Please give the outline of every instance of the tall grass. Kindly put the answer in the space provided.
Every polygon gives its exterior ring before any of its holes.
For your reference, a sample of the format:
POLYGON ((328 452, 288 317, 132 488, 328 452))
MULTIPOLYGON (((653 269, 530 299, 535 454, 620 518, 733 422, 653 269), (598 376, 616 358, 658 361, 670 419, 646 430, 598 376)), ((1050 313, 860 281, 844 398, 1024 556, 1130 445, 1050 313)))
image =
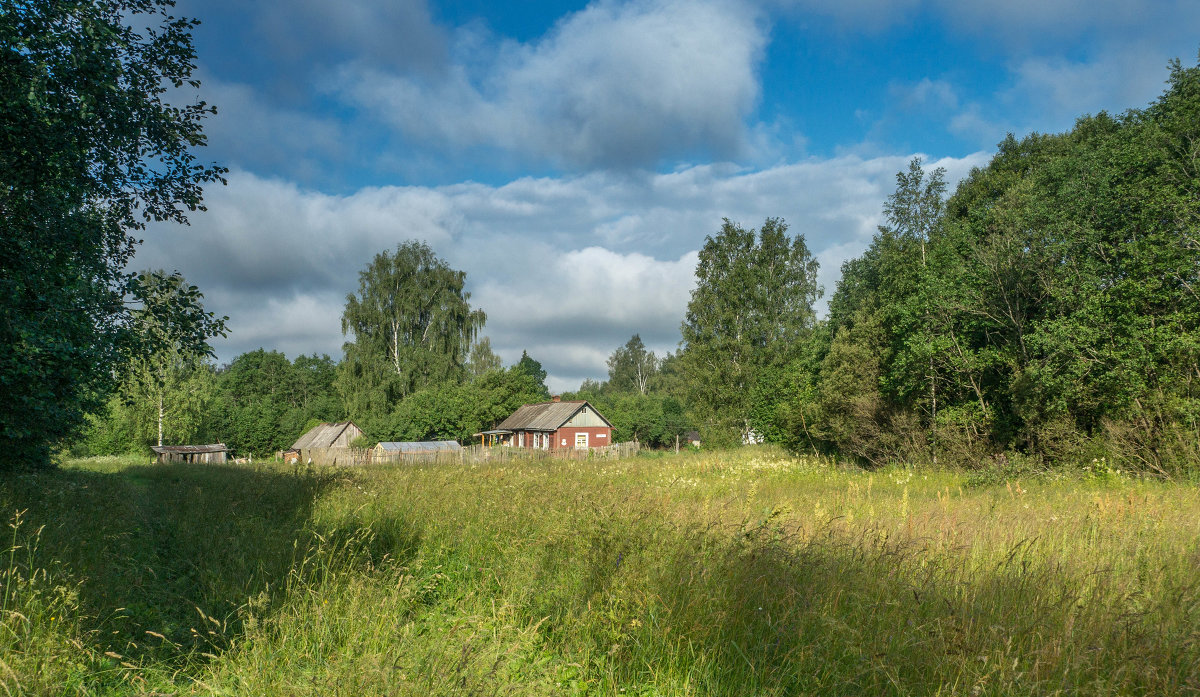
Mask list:
POLYGON ((576 695, 1013 694, 1180 694, 1200 691, 1200 495, 1194 487, 1134 480, 1109 471, 982 483, 953 472, 894 469, 867 473, 767 449, 620 460, 369 467, 353 470, 283 467, 149 467, 125 463, 85 463, 0 484, 0 510, 25 511, 12 525, 6 564, 0 686, 11 694, 572 694, 576 695))

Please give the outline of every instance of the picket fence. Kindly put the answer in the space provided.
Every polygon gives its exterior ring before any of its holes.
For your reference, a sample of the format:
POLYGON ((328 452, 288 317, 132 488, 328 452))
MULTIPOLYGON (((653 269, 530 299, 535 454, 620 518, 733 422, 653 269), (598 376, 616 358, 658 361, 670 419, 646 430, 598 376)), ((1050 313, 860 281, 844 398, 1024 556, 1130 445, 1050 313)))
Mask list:
POLYGON ((316 448, 302 449, 299 462, 319 465, 358 466, 369 464, 473 464, 515 461, 608 459, 629 457, 640 452, 640 444, 635 441, 603 447, 587 449, 536 450, 503 446, 485 447, 477 444, 452 452, 422 453, 389 453, 381 456, 368 449, 326 448, 316 448))

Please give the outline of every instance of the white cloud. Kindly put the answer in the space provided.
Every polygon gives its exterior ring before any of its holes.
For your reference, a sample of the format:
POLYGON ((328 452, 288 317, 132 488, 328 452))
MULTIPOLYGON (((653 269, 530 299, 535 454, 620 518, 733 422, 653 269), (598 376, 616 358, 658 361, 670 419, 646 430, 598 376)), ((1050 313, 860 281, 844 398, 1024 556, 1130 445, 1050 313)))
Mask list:
MULTIPOLYGON (((648 0, 624 3, 600 1, 562 20, 547 36, 532 44, 511 43, 492 48, 493 59, 475 71, 466 57, 437 79, 350 65, 329 88, 370 111, 413 141, 430 141, 458 148, 484 147, 531 156, 559 165, 621 167, 652 165, 664 159, 678 160, 697 153, 729 158, 748 150, 747 119, 760 99, 757 70, 766 42, 765 29, 751 8, 735 0, 648 0)), ((478 37, 472 33, 471 47, 477 51, 478 37)))
MULTIPOLYGON (((178 269, 206 294, 208 309, 230 317, 231 336, 216 343, 221 361, 261 346, 296 354, 318 352, 341 356, 340 312, 346 295, 357 290, 359 270, 376 254, 409 239, 426 240, 452 267, 465 270, 473 304, 489 313, 485 331, 499 354, 512 363, 525 349, 548 369, 554 390, 576 387, 584 378, 605 376, 604 358, 636 331, 654 351, 674 349, 690 292, 697 251, 727 216, 747 227, 758 227, 767 216, 786 218, 793 233, 801 233, 822 264, 820 280, 831 293, 842 261, 864 250, 875 231, 884 199, 894 189, 895 173, 907 166, 908 156, 866 158, 847 156, 787 164, 762 170, 746 170, 724 165, 695 166, 664 174, 595 173, 579 177, 519 179, 502 186, 467 183, 441 187, 375 187, 340 196, 304 190, 293 184, 238 171, 229 174, 229 186, 208 191, 208 213, 192 215, 192 228, 152 227, 135 263, 140 268, 178 269)), ((981 154, 926 163, 948 168, 948 181, 955 182, 988 156, 981 154)))
POLYGON ((893 84, 888 88, 893 101, 901 108, 906 110, 929 109, 955 109, 958 105, 959 99, 956 91, 950 82, 942 79, 934 80, 926 77, 916 83, 909 85, 893 84))
POLYGON ((1118 113, 1128 108, 1142 107, 1162 93, 1167 75, 1167 62, 1172 56, 1164 55, 1162 48, 1136 44, 1119 47, 1112 47, 1093 60, 1073 61, 1060 56, 1049 58, 1032 58, 1022 61, 1015 67, 1016 83, 1008 94, 1001 95, 1001 99, 1032 106, 1031 110, 1044 118, 1061 122, 1068 119, 1067 128, 1075 116, 1105 110, 1118 113))

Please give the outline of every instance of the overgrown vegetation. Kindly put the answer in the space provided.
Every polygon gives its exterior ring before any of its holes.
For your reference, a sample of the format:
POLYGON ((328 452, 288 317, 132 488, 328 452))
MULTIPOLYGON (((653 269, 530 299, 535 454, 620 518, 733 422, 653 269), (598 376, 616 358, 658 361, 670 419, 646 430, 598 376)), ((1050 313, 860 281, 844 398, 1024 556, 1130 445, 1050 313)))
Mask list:
MULTIPOLYGON (((800 337, 808 346, 784 364, 758 363, 756 406, 702 418, 706 428, 734 436, 740 415, 763 436, 798 449, 840 454, 866 464, 946 462, 977 466, 998 454, 1033 457, 1048 463, 1080 463, 1101 457, 1156 476, 1193 475, 1200 460, 1200 294, 1200 246, 1196 243, 1200 220, 1200 68, 1173 64, 1165 94, 1146 109, 1084 117, 1067 133, 1006 139, 988 167, 974 170, 947 201, 941 170, 925 173, 919 159, 897 177, 897 189, 884 208, 886 221, 865 254, 844 264, 826 325, 800 337)), ((702 278, 692 306, 708 306, 706 283, 702 278)), ((765 250, 770 220, 760 235, 765 250)))
MULTIPOLYGON (((816 265, 803 240, 775 218, 750 231, 728 220, 704 245, 679 351, 658 357, 635 335, 612 352, 605 381, 588 380, 565 398, 589 399, 614 425, 616 438, 666 448, 694 428, 708 445, 763 440, 795 451, 840 456, 866 466, 938 463, 985 469, 991 462, 1032 459, 1039 466, 1079 466, 1097 458, 1162 478, 1194 476, 1200 457, 1200 244, 1200 172, 1196 168, 1200 130, 1200 67, 1173 66, 1165 95, 1144 110, 1082 118, 1070 133, 1006 139, 987 168, 976 169, 948 199, 942 172, 912 161, 884 208, 885 223, 863 256, 845 262, 825 320, 816 319, 816 265)), ((322 376, 299 391, 285 357, 257 352, 240 357, 210 380, 218 394, 189 435, 225 440, 236 452, 263 454, 285 447, 316 419, 354 418, 372 440, 464 439, 494 425, 523 403, 546 399, 546 371, 528 354, 506 369, 479 331, 484 316, 465 303, 462 273, 448 268, 422 245, 412 244, 378 258, 346 309, 352 360, 303 359, 322 376), (364 310, 376 287, 405 303, 373 315, 364 310), (420 298, 440 296, 451 315, 439 321, 421 309, 420 298), (397 273, 414 288, 442 288, 412 296, 387 292, 397 273), (391 276, 376 266, 401 264, 391 276)), ((120 404, 95 421, 100 440, 134 430, 122 422, 120 404)))
POLYGON ((9 519, 0 568, 4 578, 0 682, 11 694, 602 694, 711 695, 874 694, 1182 694, 1200 690, 1200 599, 1193 579, 1200 548, 1200 497, 1194 487, 1136 479, 1100 461, 1080 471, 984 481, 960 473, 891 467, 871 472, 763 448, 727 453, 576 462, 329 470, 283 467, 146 466, 127 460, 94 460, 8 479, 0 487, 0 507, 9 519))

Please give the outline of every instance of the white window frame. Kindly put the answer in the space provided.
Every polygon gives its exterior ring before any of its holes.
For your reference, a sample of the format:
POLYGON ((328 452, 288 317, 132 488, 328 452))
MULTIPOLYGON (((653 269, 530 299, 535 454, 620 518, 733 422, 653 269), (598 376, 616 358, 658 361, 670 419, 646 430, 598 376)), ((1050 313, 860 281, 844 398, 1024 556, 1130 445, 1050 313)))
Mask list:
POLYGON ((577 432, 575 435, 575 449, 587 449, 589 446, 589 434, 586 432, 577 432))

